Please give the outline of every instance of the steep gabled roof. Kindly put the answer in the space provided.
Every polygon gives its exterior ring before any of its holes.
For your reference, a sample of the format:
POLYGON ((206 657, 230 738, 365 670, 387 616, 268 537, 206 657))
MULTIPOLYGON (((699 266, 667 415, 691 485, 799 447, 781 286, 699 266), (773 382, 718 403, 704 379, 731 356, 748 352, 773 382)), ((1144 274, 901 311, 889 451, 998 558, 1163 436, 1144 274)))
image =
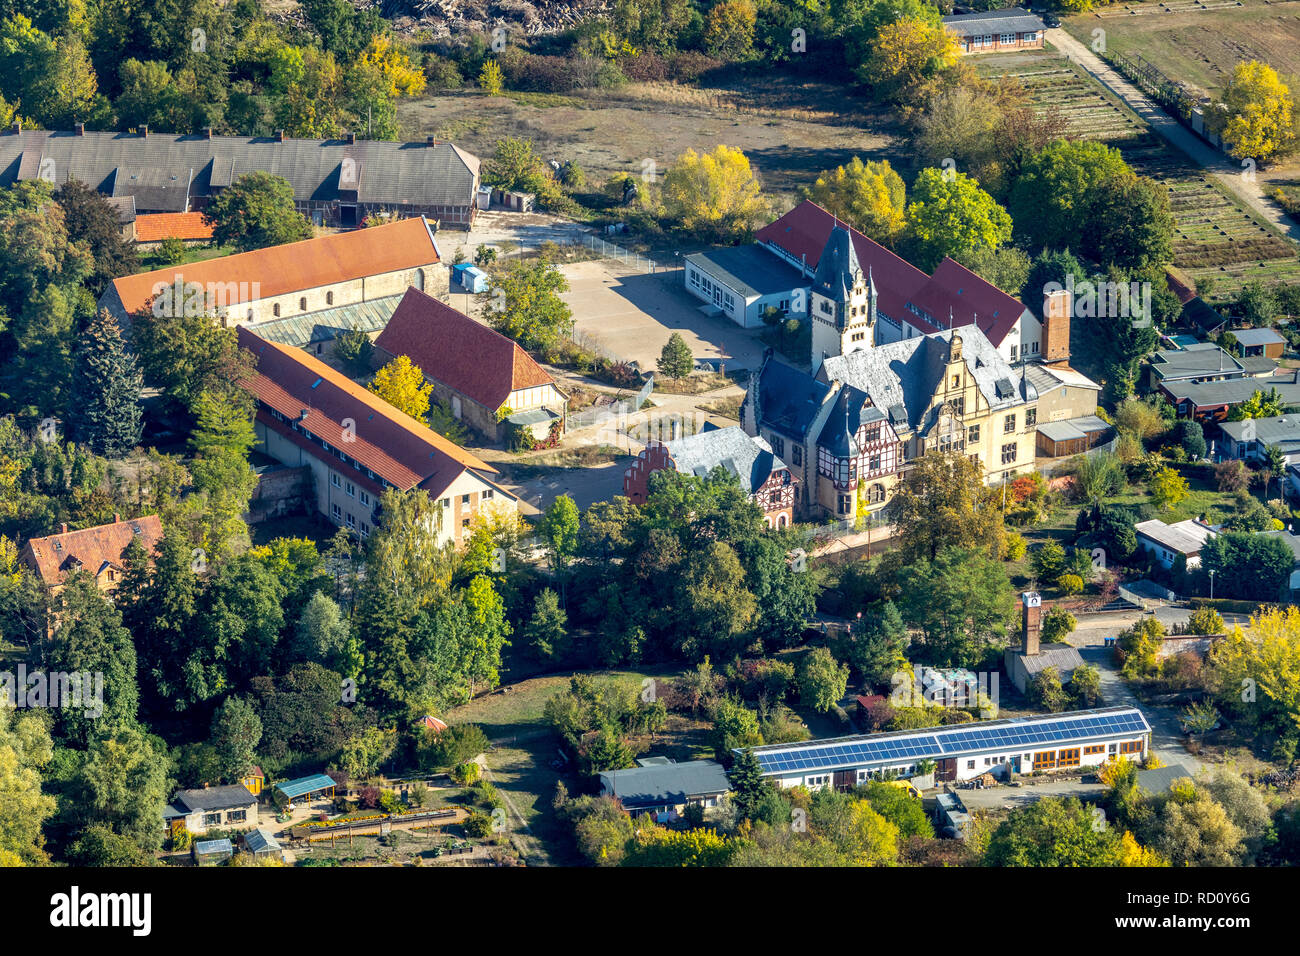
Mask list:
MULTIPOLYGON (((242 325, 237 329, 240 345, 257 357, 257 373, 244 384, 261 403, 299 425, 403 491, 418 486, 436 498, 466 469, 476 473, 495 473, 495 469, 304 351, 264 340, 242 325), (345 428, 344 421, 349 419, 353 427, 345 428)), ((317 447, 316 454, 327 454, 317 447)))
POLYGON ((975 321, 993 344, 999 347, 1017 321, 1027 310, 1023 303, 947 257, 931 276, 851 227, 844 226, 831 213, 808 199, 757 233, 756 240, 781 248, 795 262, 805 262, 809 270, 821 270, 820 258, 837 227, 849 231, 855 257, 861 269, 869 272, 877 289, 880 309, 895 320, 908 322, 923 333, 968 325, 975 321))
POLYGON ((252 299, 262 299, 313 288, 438 263, 439 257, 431 231, 422 216, 370 228, 335 234, 214 259, 180 265, 116 279, 113 284, 127 313, 134 313, 146 307, 158 288, 180 281, 202 285, 219 284, 225 287, 244 283, 257 290, 252 299))
POLYGON ((505 404, 512 390, 554 384, 553 378, 514 341, 421 291, 410 287, 374 344, 394 355, 406 355, 431 380, 442 383, 493 411, 505 404))
POLYGON ((776 359, 772 359, 765 362, 760 372, 757 386, 759 405, 758 422, 790 438, 802 441, 813 424, 831 389, 807 373, 776 359))
POLYGON ((147 553, 151 554, 163 536, 160 518, 156 515, 148 516, 30 539, 23 549, 22 557, 47 586, 59 584, 66 574, 81 567, 96 575, 107 565, 120 567, 123 554, 132 540, 138 538, 147 553))
POLYGON ((769 444, 760 437, 750 437, 739 425, 723 428, 712 429, 665 443, 669 454, 678 472, 704 477, 719 466, 737 476, 743 489, 750 494, 756 493, 767 481, 774 471, 786 468, 785 463, 775 455, 769 444))

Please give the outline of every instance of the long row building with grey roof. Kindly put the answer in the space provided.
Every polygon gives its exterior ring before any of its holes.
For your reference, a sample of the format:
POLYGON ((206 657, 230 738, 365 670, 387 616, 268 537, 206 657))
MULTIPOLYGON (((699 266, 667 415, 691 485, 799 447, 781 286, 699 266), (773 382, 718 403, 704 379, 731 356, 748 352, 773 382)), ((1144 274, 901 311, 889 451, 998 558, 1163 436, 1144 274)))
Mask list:
POLYGON ((31 180, 44 180, 57 186, 76 178, 118 202, 130 200, 136 213, 197 212, 247 172, 263 171, 285 179, 292 185, 296 207, 318 226, 353 227, 374 213, 395 213, 407 217, 421 215, 445 225, 469 227, 473 219, 480 180, 480 160, 450 143, 436 140, 403 143, 358 140, 351 134, 335 140, 298 139, 282 136, 256 137, 153 133, 143 126, 132 132, 24 130, 19 123, 0 134, 0 188, 31 180))

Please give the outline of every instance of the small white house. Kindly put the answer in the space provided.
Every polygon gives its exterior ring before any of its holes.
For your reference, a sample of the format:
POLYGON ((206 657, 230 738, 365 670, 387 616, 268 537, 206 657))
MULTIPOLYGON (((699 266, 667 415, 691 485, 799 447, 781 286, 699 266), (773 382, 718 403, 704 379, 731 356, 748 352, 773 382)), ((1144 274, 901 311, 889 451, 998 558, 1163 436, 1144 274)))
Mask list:
POLYGON ((1216 536, 1214 528, 1199 519, 1189 519, 1171 524, 1155 519, 1136 523, 1135 530, 1139 546, 1151 554, 1162 567, 1170 570, 1180 555, 1185 558, 1188 570, 1200 566, 1200 553, 1206 541, 1216 536))

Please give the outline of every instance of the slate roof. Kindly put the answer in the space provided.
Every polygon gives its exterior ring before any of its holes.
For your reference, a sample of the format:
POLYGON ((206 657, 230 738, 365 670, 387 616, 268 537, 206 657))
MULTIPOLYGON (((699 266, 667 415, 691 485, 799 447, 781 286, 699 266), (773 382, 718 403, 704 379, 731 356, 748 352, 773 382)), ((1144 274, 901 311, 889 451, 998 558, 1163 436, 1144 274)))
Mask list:
POLYGON ((864 423, 886 421, 886 414, 871 404, 870 397, 864 392, 845 384, 836 399, 836 407, 828 416, 817 440, 818 447, 824 448, 833 456, 839 458, 854 457, 861 453, 856 437, 864 423))
POLYGON ((719 466, 738 477, 743 489, 750 494, 756 493, 775 471, 786 468, 785 463, 774 454, 769 444, 760 437, 750 437, 739 425, 705 431, 665 443, 677 471, 703 477, 719 466))
POLYGON ((105 197, 105 201, 114 209, 119 224, 134 222, 137 218, 134 197, 128 196, 124 197, 105 197))
POLYGON ((434 237, 422 216, 383 225, 334 234, 223 257, 174 266, 115 279, 112 285, 128 315, 145 308, 159 287, 173 284, 176 280, 203 285, 248 283, 256 292, 252 299, 265 299, 306 289, 439 263, 440 259, 434 237))
MULTIPOLYGON (((419 487, 436 498, 460 475, 469 469, 486 481, 483 473, 495 473, 495 469, 304 351, 264 340, 245 326, 236 328, 240 345, 257 358, 257 373, 243 385, 265 406, 258 411, 258 420, 319 458, 330 453, 266 411, 271 408, 324 441, 344 434, 343 420, 350 419, 355 423, 355 440, 345 444, 343 452, 400 490, 419 487)), ((366 484, 364 471, 355 474, 359 483, 366 484)))
POLYGON ((651 807, 681 804, 691 797, 719 795, 730 791, 730 783, 721 764, 712 760, 698 760, 682 763, 657 764, 607 772, 599 774, 603 792, 617 796, 626 809, 633 810, 651 807))
POLYGON ((385 328, 401 300, 402 295, 393 295, 338 307, 300 314, 258 323, 254 327, 258 335, 267 340, 300 348, 319 342, 330 341, 353 328, 368 333, 379 332, 385 328))
POLYGON ((978 318, 978 326, 994 344, 1000 346, 1019 318, 1028 310, 1022 303, 951 259, 945 259, 930 276, 856 230, 839 223, 831 213, 807 199, 756 234, 757 241, 780 248, 793 263, 801 263, 810 271, 815 273, 837 223, 848 231, 859 266, 869 274, 878 292, 878 308, 894 320, 909 323, 923 333, 969 325, 978 318))
POLYGON ((163 213, 139 215, 135 217, 137 242, 157 242, 167 239, 176 239, 194 241, 212 239, 214 226, 201 212, 182 212, 180 213, 163 213))
POLYGON ((24 130, 18 133, 0 131, 0 188, 39 177, 42 161, 52 161, 57 184, 74 177, 112 197, 132 196, 141 212, 183 212, 191 209, 195 200, 210 196, 248 172, 263 170, 290 181, 297 202, 327 202, 351 198, 347 183, 340 183, 345 168, 355 174, 356 200, 362 203, 419 206, 471 206, 479 171, 479 159, 449 143, 358 141, 350 145, 343 139, 322 140, 264 137, 243 137, 150 133, 147 137, 131 133, 24 130))
POLYGON ((852 290, 862 279, 863 271, 852 242, 851 235, 846 227, 836 222, 820 255, 811 289, 838 302, 849 300, 852 290))
POLYGON ((257 802, 257 798, 242 784, 176 791, 171 801, 173 806, 190 812, 203 811, 212 811, 244 807, 257 802))
POLYGON ((759 400, 759 422, 789 438, 803 441, 830 391, 830 387, 812 376, 783 362, 774 359, 764 363, 759 375, 757 388, 759 400))
POLYGON ((511 392, 519 389, 554 384, 554 379, 515 342, 483 324, 417 289, 409 288, 374 345, 396 356, 405 355, 431 380, 442 383, 494 412, 506 402, 511 392))
POLYGON ((952 15, 942 18, 943 24, 961 36, 1007 33, 1041 32, 1046 29, 1044 22, 1037 16, 1020 7, 1015 7, 983 12, 952 15))
POLYGON ((83 569, 96 576, 106 565, 121 567, 122 556, 130 542, 137 536, 147 553, 152 553, 163 536, 160 518, 156 514, 32 539, 24 545, 20 556, 47 586, 58 585, 72 570, 83 569))
POLYGON ((896 430, 907 429, 920 430, 929 424, 925 414, 946 370, 952 336, 958 334, 962 343, 962 355, 984 398, 994 410, 1038 398, 1037 390, 1012 368, 978 328, 959 328, 904 340, 825 359, 818 374, 819 379, 843 382, 867 394, 876 407, 885 410, 896 430), (906 414, 904 421, 895 421, 895 408, 906 414))

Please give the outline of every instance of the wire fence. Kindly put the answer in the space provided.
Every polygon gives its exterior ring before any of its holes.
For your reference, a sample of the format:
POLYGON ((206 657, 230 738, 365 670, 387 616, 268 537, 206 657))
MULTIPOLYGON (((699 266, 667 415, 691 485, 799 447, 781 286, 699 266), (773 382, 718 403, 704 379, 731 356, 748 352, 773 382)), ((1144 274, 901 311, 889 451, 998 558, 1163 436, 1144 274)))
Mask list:
POLYGON ((664 266, 652 259, 634 252, 596 236, 588 236, 586 240, 586 246, 602 258, 612 258, 629 265, 633 268, 646 273, 653 274, 664 270, 664 266))
POLYGON ((570 414, 568 420, 570 429, 582 428, 597 425, 614 426, 617 433, 626 433, 628 416, 638 411, 649 397, 654 388, 654 374, 647 376, 646 381, 638 391, 632 395, 609 404, 570 414))

